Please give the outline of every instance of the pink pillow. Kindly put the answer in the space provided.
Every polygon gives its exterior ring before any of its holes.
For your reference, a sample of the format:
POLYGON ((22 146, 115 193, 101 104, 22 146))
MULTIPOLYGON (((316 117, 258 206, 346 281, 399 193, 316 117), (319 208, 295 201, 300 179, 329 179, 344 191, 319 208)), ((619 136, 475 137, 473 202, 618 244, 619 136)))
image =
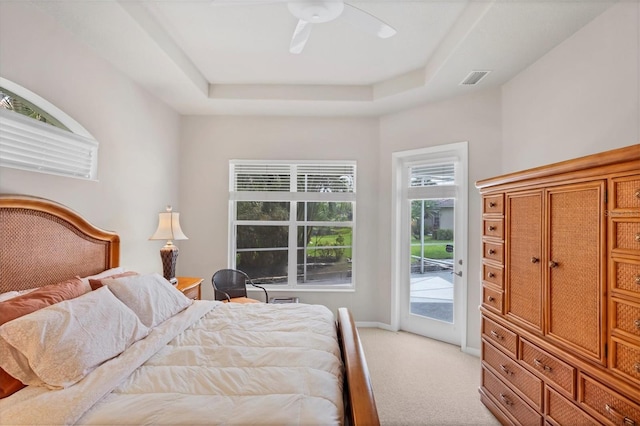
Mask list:
MULTIPOLYGON (((73 299, 85 293, 83 282, 79 279, 75 278, 59 283, 45 286, 25 294, 0 302, 0 325, 43 308, 65 300, 73 299)), ((23 383, 10 375, 0 368, 0 399, 8 396, 25 387, 23 383)))
POLYGON ((118 274, 112 275, 98 279, 89 279, 89 283, 91 288, 91 290, 96 290, 104 285, 103 280, 110 279, 114 279, 118 278, 131 276, 138 275, 138 272, 128 271, 118 274))

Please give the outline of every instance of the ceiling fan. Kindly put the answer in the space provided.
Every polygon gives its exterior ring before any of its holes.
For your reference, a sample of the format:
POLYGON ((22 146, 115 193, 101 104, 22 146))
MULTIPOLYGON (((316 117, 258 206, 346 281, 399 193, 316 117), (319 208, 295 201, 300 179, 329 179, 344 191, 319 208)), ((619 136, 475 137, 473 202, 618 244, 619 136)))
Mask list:
MULTIPOLYGON (((396 34, 395 29, 369 13, 341 0, 293 0, 286 2, 292 15, 299 20, 293 34, 289 49, 290 53, 297 54, 301 53, 309 38, 314 25, 328 22, 340 17, 363 31, 382 38, 389 38, 396 34)), ((236 3, 269 3, 274 1, 264 0, 266 1, 236 1, 236 3)), ((232 3, 231 1, 219 0, 212 0, 216 3, 232 3)))

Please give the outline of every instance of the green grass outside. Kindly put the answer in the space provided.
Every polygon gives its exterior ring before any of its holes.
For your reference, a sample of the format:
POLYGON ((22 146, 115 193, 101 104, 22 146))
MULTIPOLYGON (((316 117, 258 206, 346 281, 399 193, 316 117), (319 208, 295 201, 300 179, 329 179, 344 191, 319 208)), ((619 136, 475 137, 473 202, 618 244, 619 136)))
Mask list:
MULTIPOLYGON (((446 244, 452 244, 452 241, 438 241, 437 243, 431 242, 425 244, 424 251, 424 257, 428 258, 437 259, 453 259, 453 253, 446 252, 446 244)), ((411 251, 411 255, 419 257, 421 253, 421 249, 420 245, 412 245, 420 242, 412 241, 411 251)))

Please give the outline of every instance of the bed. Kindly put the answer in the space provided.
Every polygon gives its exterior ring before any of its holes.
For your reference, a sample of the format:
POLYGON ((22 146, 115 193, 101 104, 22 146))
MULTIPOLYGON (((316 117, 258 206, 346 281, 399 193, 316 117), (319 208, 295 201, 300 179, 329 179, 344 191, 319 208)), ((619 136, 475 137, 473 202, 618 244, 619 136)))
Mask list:
MULTIPOLYGON (((299 304, 265 304, 237 305, 211 301, 185 301, 158 281, 158 274, 140 275, 126 273, 106 278, 79 296, 9 321, 0 326, 0 364, 12 359, 6 370, 27 375, 30 385, 0 400, 0 423, 5 424, 248 424, 334 424, 377 425, 379 421, 365 359, 352 316, 347 308, 340 308, 335 316, 323 306, 299 304), (68 334, 49 337, 49 321, 58 321, 61 315, 83 318, 78 332, 89 333, 106 347, 97 352, 106 360, 82 353, 69 354, 68 334), (129 300, 131 288, 145 288, 154 284, 155 294, 129 300), (115 334, 128 336, 124 349, 110 357, 110 345, 120 345, 124 339, 110 339, 115 334), (143 297, 173 297, 172 302, 152 303, 143 297)), ((0 200, 0 294, 47 286, 77 277, 100 276, 119 267, 119 238, 117 234, 99 229, 70 209, 54 201, 22 195, 2 194, 0 200)))

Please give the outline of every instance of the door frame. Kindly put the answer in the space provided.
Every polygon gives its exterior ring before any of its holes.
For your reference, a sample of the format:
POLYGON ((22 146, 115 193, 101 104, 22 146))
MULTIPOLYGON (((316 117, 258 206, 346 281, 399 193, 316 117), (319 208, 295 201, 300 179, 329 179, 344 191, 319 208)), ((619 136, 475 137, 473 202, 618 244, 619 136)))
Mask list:
POLYGON ((403 180, 403 169, 407 163, 412 163, 423 160, 431 162, 440 158, 445 159, 460 155, 460 161, 462 165, 460 169, 459 193, 456 197, 464 200, 466 207, 459 212, 461 216, 457 223, 461 228, 455 232, 461 234, 464 247, 462 252, 457 251, 455 256, 459 259, 465 259, 463 265, 456 264, 455 270, 463 272, 462 287, 460 291, 460 300, 456 300, 458 306, 455 307, 461 310, 459 329, 461 350, 466 352, 467 342, 468 296, 468 218, 468 141, 464 141, 412 150, 402 151, 392 153, 391 244, 391 293, 390 297, 391 307, 391 329, 397 332, 400 328, 401 302, 400 296, 402 283, 407 273, 403 270, 403 245, 409 245, 403 223, 403 205, 406 184, 403 180))

